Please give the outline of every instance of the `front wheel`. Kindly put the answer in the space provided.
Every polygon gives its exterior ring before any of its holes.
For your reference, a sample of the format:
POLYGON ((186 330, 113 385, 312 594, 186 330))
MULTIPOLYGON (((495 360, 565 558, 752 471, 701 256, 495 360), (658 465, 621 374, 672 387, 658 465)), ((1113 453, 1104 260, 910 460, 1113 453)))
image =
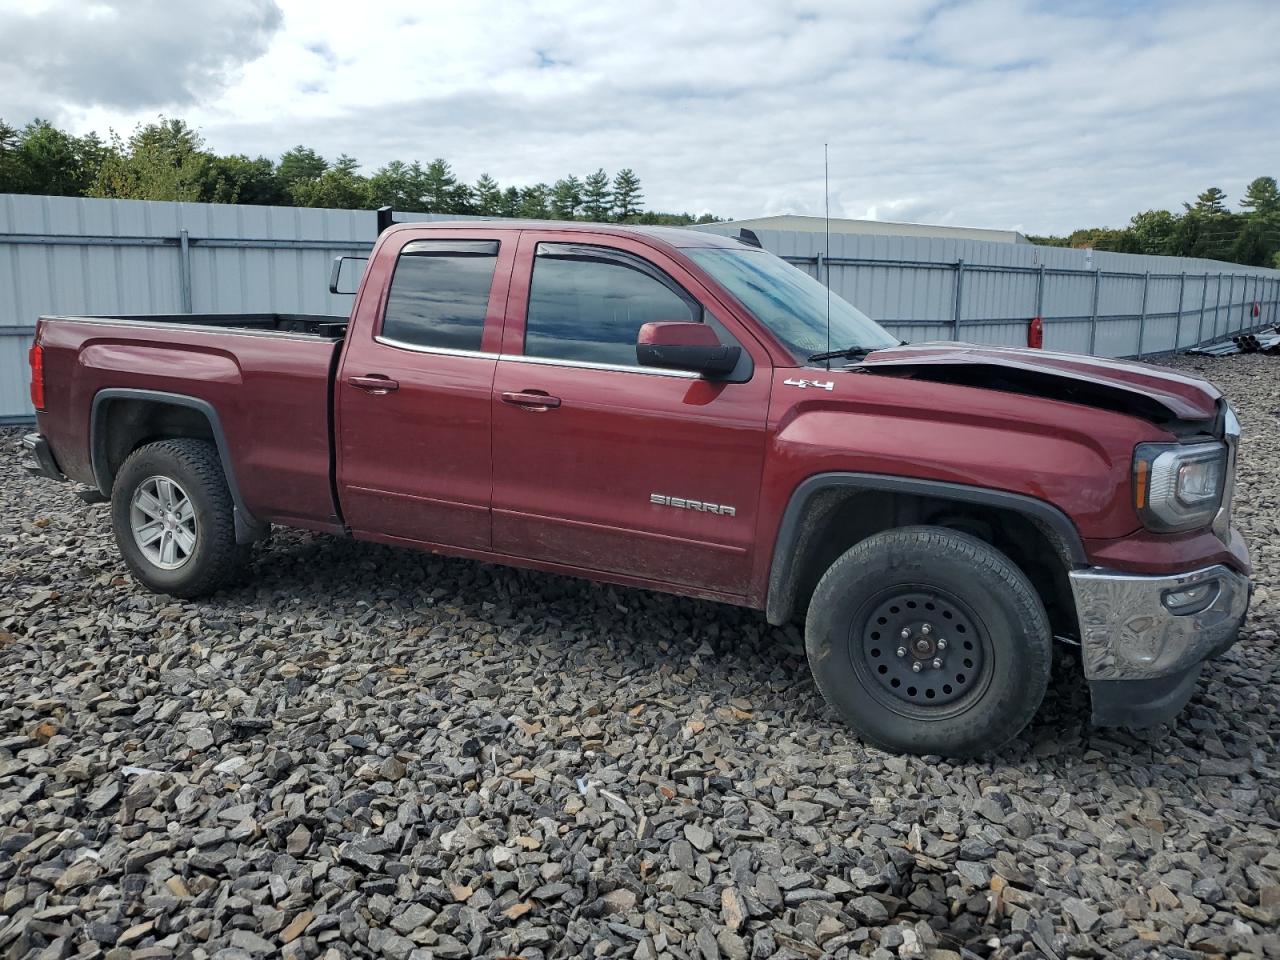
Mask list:
POLYGON ((245 560, 248 548, 237 543, 235 535, 234 506, 215 446, 206 441, 194 439, 171 439, 150 443, 135 450, 122 465, 113 484, 111 510, 115 537, 122 556, 134 577, 151 590, 186 599, 213 593, 232 579, 245 560))
POLYGON ((1051 660, 1051 636, 1045 609, 1026 576, 1003 554, 977 538, 945 528, 921 526, 885 531, 857 544, 835 561, 818 583, 810 603, 806 626, 806 651, 817 686, 836 711, 868 741, 891 751, 961 757, 992 751, 1015 737, 1033 717, 1047 689, 1051 660))

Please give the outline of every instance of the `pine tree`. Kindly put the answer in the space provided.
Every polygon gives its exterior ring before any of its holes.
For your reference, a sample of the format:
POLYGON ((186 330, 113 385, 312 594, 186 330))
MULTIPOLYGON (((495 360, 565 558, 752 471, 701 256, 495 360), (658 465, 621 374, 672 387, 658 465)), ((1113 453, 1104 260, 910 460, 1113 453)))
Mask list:
POLYGON ((549 216, 548 204, 550 191, 546 183, 540 183, 530 187, 523 188, 520 192, 519 216, 523 218, 536 219, 545 219, 549 216))
POLYGON ((507 188, 503 191, 500 208, 502 217, 515 218, 520 216, 521 198, 521 191, 517 188, 513 186, 507 188))
POLYGON ((552 216, 556 219, 572 220, 576 218, 582 203, 583 184, 574 174, 569 177, 556 181, 552 188, 550 201, 552 216))
POLYGON ((501 215, 502 193, 498 183, 487 173, 483 173, 478 179, 473 189, 474 203, 475 210, 478 214, 486 216, 496 216, 501 215))
POLYGON ((1244 197, 1240 203, 1241 207, 1250 209, 1253 213, 1264 216, 1280 213, 1280 189, 1275 178, 1268 176, 1263 176, 1255 179, 1248 184, 1244 197))
POLYGON ((612 198, 609 187, 609 177, 602 167, 585 178, 583 187, 581 213, 584 219, 595 222, 605 222, 609 219, 612 202, 612 198))
POLYGON ((1211 187, 1198 195, 1195 205, 1183 204, 1188 211, 1209 215, 1219 215, 1227 213, 1226 202, 1226 194, 1217 187, 1211 187))
POLYGON ((298 145, 283 154, 277 169, 278 176, 287 188, 300 179, 316 179, 328 169, 328 162, 312 149, 302 145, 298 145))
POLYGON ((631 219, 640 212, 643 197, 639 177, 629 168, 623 168, 615 176, 613 182, 613 210, 615 219, 622 223, 631 219))
POLYGON ((443 213, 452 212, 453 205, 456 201, 457 180, 448 162, 441 158, 437 158, 428 165, 423 176, 424 203, 428 212, 443 213))

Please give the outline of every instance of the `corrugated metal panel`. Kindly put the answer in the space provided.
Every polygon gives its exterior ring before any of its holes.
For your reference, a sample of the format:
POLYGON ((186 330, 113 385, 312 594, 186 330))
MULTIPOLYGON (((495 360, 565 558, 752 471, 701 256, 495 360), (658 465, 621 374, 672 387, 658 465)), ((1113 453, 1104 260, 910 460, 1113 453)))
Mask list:
MULTIPOLYGON (((1164 351, 1280 320, 1280 273, 1209 261, 1129 255, 945 237, 832 234, 829 261, 818 267, 826 242, 824 233, 758 230, 764 248, 788 257, 905 340, 952 339, 958 298, 961 339, 986 343, 1024 344, 1027 322, 1039 311, 1044 318, 1047 348, 1121 356, 1164 351), (1145 332, 1140 337, 1144 276, 1148 272, 1145 332), (1262 317, 1252 317, 1252 302, 1261 301, 1262 317), (1181 320, 1176 316, 1180 289, 1183 303, 1181 320)), ((193 312, 298 312, 336 315, 349 313, 352 297, 327 293, 328 270, 333 256, 356 254, 372 242, 377 223, 374 212, 54 197, 0 195, 0 419, 28 416, 26 354, 31 328, 39 314, 182 312, 184 305, 182 231, 189 237, 189 296, 193 312), (37 239, 104 238, 99 242, 12 242, 15 233, 37 239)), ((397 219, 424 221, 457 218, 426 214, 402 214, 397 219)), ((707 231, 735 235, 736 228, 707 224, 707 231)))

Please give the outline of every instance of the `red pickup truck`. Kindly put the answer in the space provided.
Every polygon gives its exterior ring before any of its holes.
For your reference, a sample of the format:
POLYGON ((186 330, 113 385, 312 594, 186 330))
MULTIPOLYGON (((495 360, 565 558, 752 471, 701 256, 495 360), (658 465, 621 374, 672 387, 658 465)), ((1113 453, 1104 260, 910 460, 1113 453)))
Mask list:
POLYGON ((107 499, 122 559, 148 589, 191 598, 226 585, 252 542, 278 524, 696 596, 761 609, 773 625, 804 616, 807 653, 819 691, 866 740, 897 750, 957 756, 990 750, 1016 735, 1034 715, 1049 682, 1053 641, 1079 645, 1097 724, 1145 725, 1173 717, 1190 697, 1203 662, 1232 644, 1250 598, 1248 550, 1230 524, 1238 424, 1228 404, 1208 382, 1156 367, 1036 351, 949 343, 905 345, 812 278, 748 241, 693 232, 584 224, 497 222, 395 225, 381 234, 360 283, 350 319, 275 315, 41 317, 31 354, 38 433, 27 438, 35 471, 89 485, 84 495, 107 499))

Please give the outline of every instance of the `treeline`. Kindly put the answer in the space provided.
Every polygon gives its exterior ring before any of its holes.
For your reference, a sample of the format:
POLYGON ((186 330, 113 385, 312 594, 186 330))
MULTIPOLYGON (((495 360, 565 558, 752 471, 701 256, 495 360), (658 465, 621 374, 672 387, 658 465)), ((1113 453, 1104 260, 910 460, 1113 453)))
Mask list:
POLYGON ((1249 183, 1236 211, 1229 210, 1226 195, 1219 187, 1210 187, 1199 195, 1194 203, 1184 203, 1181 214, 1165 210, 1149 210, 1134 216, 1124 228, 1088 228, 1075 231, 1068 236, 1029 236, 1033 243, 1076 248, 1086 247, 1117 252, 1206 258, 1257 266, 1280 267, 1280 192, 1275 178, 1263 175, 1249 183))
POLYGON ((126 139, 113 132, 105 142, 95 133, 77 137, 38 119, 19 129, 0 121, 0 193, 8 193, 361 209, 390 205, 397 211, 678 225, 718 221, 716 216, 646 211, 640 178, 627 167, 610 176, 605 170, 525 187, 505 186, 483 173, 473 185, 460 181, 447 161, 439 158, 428 163, 392 161, 368 176, 360 174, 358 161, 344 154, 331 162, 309 147, 299 145, 282 154, 278 162, 264 156, 220 155, 208 150, 199 132, 180 119, 162 119, 139 127, 126 139))

